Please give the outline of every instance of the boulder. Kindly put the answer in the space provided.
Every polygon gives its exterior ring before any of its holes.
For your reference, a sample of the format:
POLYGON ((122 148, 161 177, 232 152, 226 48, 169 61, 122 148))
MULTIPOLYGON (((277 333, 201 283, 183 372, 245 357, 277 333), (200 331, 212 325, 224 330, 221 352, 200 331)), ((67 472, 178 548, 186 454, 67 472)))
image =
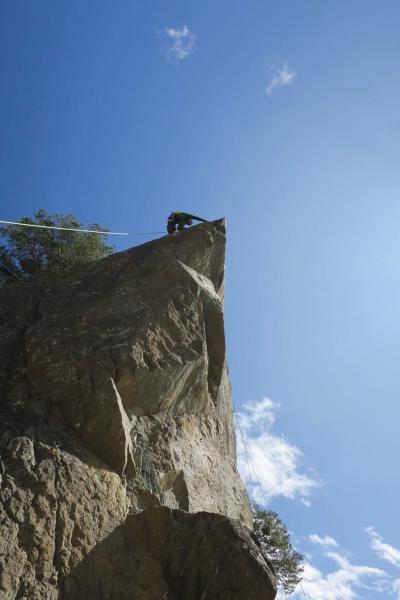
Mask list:
POLYGON ((79 600, 89 598, 101 598, 105 600, 140 598, 144 600, 179 600, 183 599, 198 600, 243 600, 260 599, 267 600, 275 596, 274 575, 270 564, 265 561, 258 546, 247 530, 236 521, 211 513, 201 512, 192 514, 163 507, 147 509, 137 515, 129 516, 124 523, 92 551, 78 567, 70 572, 59 600, 79 600))

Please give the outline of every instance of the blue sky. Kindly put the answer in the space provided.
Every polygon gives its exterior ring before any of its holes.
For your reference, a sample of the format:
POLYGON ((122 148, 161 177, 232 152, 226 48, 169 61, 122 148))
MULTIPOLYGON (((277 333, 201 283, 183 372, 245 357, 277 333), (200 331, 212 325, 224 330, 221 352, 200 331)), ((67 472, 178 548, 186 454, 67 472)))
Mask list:
MULTIPOLYGON (((0 152, 1 218, 13 220, 43 207, 51 212, 74 212, 84 224, 97 222, 111 229, 133 232, 162 230, 169 210, 186 210, 209 218, 228 217, 226 324, 233 395, 272 507, 279 512, 310 561, 304 588, 313 600, 397 598, 394 583, 400 576, 399 485, 400 309, 400 168, 400 7, 398 2, 359 0, 328 2, 151 1, 15 2, 4 0, 0 6, 1 129, 0 152)), ((141 238, 130 237, 117 242, 118 250, 136 244, 141 238)))

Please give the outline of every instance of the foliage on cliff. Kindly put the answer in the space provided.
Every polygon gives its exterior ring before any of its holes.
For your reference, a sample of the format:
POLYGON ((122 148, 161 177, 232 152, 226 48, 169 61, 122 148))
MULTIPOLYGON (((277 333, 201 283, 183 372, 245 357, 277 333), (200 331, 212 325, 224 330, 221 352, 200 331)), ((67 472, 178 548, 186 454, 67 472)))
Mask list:
MULTIPOLYGON (((95 233, 84 234, 79 232, 8 225, 0 228, 0 236, 5 240, 6 244, 0 244, 0 258, 2 262, 20 276, 26 276, 48 271, 58 271, 67 267, 81 265, 105 257, 113 252, 113 248, 106 243, 105 237, 95 233)), ((44 225, 52 227, 81 228, 81 224, 73 214, 62 215, 58 214, 48 214, 45 210, 41 209, 32 217, 24 217, 20 221, 24 223, 44 225)), ((104 230, 99 224, 93 224, 88 227, 93 230, 104 230)))
POLYGON ((302 567, 303 556, 293 548, 290 540, 290 536, 285 525, 279 517, 276 512, 269 510, 264 510, 253 504, 252 509, 254 529, 254 533, 260 544, 264 555, 272 562, 275 572, 277 581, 278 589, 285 594, 291 593, 302 579, 303 565, 302 567))

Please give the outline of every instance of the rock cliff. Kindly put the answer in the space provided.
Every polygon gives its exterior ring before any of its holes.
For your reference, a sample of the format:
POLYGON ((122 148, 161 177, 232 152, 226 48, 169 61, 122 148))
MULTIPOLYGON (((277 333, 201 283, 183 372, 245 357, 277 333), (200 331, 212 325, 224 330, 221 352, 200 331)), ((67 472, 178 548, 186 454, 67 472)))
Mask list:
POLYGON ((28 599, 216 600, 273 599, 276 593, 273 573, 244 524, 251 528, 251 517, 246 493, 237 471, 231 399, 226 363, 223 312, 225 222, 215 221, 114 255, 78 270, 38 276, 27 281, 8 284, 0 292, 0 599, 28 599))

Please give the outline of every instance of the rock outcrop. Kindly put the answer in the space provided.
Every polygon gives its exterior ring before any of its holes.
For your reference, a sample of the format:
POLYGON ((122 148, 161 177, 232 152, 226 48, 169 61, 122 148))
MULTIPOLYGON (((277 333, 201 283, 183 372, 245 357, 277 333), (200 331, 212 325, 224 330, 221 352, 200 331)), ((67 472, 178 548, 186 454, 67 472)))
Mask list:
POLYGON ((245 527, 252 527, 247 496, 237 471, 230 390, 226 366, 223 312, 225 222, 216 221, 116 254, 78 270, 38 276, 24 282, 8 284, 0 292, 0 599, 118 599, 148 600, 275 598, 274 575, 245 527))

